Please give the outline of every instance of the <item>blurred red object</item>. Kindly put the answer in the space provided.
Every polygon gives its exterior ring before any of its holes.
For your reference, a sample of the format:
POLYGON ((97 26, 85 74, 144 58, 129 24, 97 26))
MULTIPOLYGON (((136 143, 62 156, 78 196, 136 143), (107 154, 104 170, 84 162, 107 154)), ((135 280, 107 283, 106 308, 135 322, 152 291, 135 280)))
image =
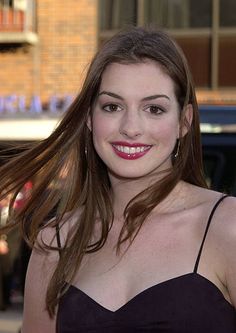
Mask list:
POLYGON ((32 182, 30 181, 28 181, 24 186, 20 192, 18 194, 14 203, 14 209, 16 209, 17 210, 22 208, 30 194, 32 189, 32 182))

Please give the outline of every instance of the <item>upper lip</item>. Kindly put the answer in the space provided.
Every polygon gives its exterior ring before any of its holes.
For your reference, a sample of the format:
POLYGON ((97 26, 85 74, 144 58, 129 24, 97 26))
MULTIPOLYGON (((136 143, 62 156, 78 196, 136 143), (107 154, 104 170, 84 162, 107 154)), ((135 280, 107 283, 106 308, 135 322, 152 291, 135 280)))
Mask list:
POLYGON ((122 146, 131 147, 139 147, 150 146, 152 145, 141 143, 134 143, 119 141, 114 141, 116 142, 111 142, 112 145, 122 146))

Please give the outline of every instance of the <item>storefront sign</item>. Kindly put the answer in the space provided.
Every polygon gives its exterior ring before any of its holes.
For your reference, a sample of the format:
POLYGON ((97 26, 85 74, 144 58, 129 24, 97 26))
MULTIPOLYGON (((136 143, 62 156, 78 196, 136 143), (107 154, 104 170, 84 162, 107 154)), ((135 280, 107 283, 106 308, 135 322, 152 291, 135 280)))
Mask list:
POLYGON ((62 97, 56 95, 50 96, 48 103, 43 103, 38 95, 33 96, 27 106, 26 101, 26 97, 22 95, 21 96, 15 95, 10 95, 8 96, 0 96, 0 116, 9 117, 13 116, 15 117, 20 116, 24 116, 28 117, 30 116, 49 115, 47 116, 54 115, 60 115, 67 110, 69 106, 73 100, 73 96, 69 95, 66 95, 62 97))

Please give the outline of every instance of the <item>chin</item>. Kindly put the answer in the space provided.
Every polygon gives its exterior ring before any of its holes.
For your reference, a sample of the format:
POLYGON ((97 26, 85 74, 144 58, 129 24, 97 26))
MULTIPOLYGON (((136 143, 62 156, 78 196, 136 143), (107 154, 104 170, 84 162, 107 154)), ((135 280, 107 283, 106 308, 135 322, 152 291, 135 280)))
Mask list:
POLYGON ((109 173, 112 177, 119 179, 128 180, 134 180, 147 178, 153 175, 153 169, 151 172, 151 170, 144 172, 140 172, 140 170, 127 170, 123 172, 120 171, 122 170, 111 170, 110 168, 109 173))

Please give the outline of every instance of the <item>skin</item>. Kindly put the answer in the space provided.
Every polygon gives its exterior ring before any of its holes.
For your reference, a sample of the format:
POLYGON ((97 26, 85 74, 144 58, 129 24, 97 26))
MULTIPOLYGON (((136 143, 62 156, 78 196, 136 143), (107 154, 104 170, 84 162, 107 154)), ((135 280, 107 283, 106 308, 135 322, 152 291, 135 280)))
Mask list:
MULTIPOLYGON (((207 220, 215 202, 221 197, 220 193, 204 189, 181 181, 161 204, 154 209, 127 252, 125 252, 127 243, 121 249, 121 255, 117 256, 114 248, 123 222, 122 213, 129 200, 160 176, 159 171, 171 167, 171 158, 179 133, 179 109, 174 92, 174 84, 156 63, 149 61, 144 63, 128 65, 112 64, 104 72, 98 97, 88 121, 88 126, 92 132, 95 148, 107 166, 112 187, 115 219, 106 243, 102 249, 95 253, 85 256, 80 269, 73 282, 74 286, 80 289, 104 307, 114 312, 144 290, 161 282, 192 272, 203 236, 207 220), (146 144, 152 146, 145 155, 135 160, 120 158, 113 149, 112 142, 122 142, 146 144), (148 101, 142 99, 154 95, 166 95, 148 101)), ((236 254, 236 198, 227 198, 219 206, 214 216, 204 247, 198 269, 198 273, 214 283, 230 303, 236 306, 236 254)), ((50 320, 44 309, 44 302, 47 284, 58 259, 57 254, 53 253, 46 256, 34 250, 27 274, 23 330, 23 333, 36 332, 55 332, 55 320, 50 320)), ((40 237, 49 242, 55 233, 50 229, 45 231, 40 237)), ((69 221, 62 228, 62 242, 66 235, 73 221, 69 221)), ((191 122, 191 105, 185 111, 187 120, 191 122)), ((99 223, 93 235, 95 241, 99 233, 99 223)))
POLYGON ((165 170, 171 166, 171 155, 179 135, 179 109, 173 89, 173 81, 161 70, 159 66, 151 62, 143 63, 129 65, 117 64, 112 64, 105 70, 101 84, 99 94, 93 109, 92 116, 89 121, 89 126, 92 130, 95 149, 108 167, 110 178, 116 182, 115 178, 133 179, 152 175, 157 171, 165 170), (147 154, 141 158, 128 161, 119 157, 114 151, 112 144, 117 141, 126 144, 131 144, 150 145, 151 147, 147 154))

